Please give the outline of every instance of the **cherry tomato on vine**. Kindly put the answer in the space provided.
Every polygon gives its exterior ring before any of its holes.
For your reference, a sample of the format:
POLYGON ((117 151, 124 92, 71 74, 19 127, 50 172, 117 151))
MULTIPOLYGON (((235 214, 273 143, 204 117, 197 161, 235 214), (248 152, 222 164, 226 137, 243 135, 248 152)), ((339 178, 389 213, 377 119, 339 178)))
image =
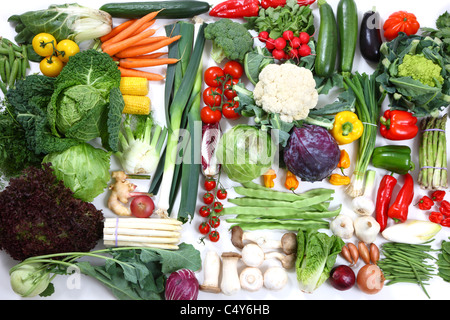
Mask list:
POLYGON ((204 194, 203 199, 204 203, 208 205, 213 203, 214 199, 214 195, 212 193, 208 192, 204 194))
POLYGON ((215 242, 219 241, 220 236, 218 231, 215 230, 209 233, 209 237, 210 241, 215 242))
POLYGON ((203 100, 206 105, 211 107, 215 106, 219 106, 221 105, 222 97, 222 89, 218 87, 207 87, 203 92, 203 100))
POLYGON ((74 56, 76 54, 80 51, 80 49, 77 43, 73 41, 68 39, 64 39, 57 44, 56 48, 59 52, 58 57, 64 62, 68 62, 70 57, 74 56))
POLYGON ((199 213, 201 217, 207 217, 209 216, 211 212, 210 208, 206 206, 202 206, 199 210, 199 213))
POLYGON ((217 66, 213 66, 206 69, 204 75, 204 80, 207 85, 211 87, 219 87, 221 84, 225 75, 223 69, 217 66))
POLYGON ((239 62, 235 61, 230 61, 225 64, 223 69, 224 73, 229 75, 233 78, 234 78, 238 79, 242 77, 244 70, 242 66, 239 62))
POLYGON ((32 46, 35 52, 39 55, 43 57, 45 57, 53 55, 54 49, 57 46, 57 42, 54 36, 48 33, 38 33, 32 40, 32 46))
POLYGON ((219 213, 223 210, 223 206, 221 202, 214 202, 213 208, 214 212, 219 213))
POLYGON ((213 228, 218 228, 220 224, 220 218, 216 216, 211 216, 213 217, 210 217, 208 221, 210 226, 213 228))
POLYGON ((207 124, 213 124, 217 123, 221 120, 222 114, 220 111, 221 110, 213 110, 210 106, 207 106, 203 107, 200 114, 202 122, 206 123, 207 124))
POLYGON ((63 62, 57 57, 55 56, 48 56, 41 61, 39 65, 41 71, 43 75, 50 77, 55 77, 59 75, 62 70, 64 66, 63 62))
POLYGON ((240 80, 234 78, 229 80, 225 83, 224 90, 224 94, 227 99, 230 100, 234 99, 237 95, 236 91, 233 89, 233 85, 236 85, 239 81, 240 80))
POLYGON ((221 200, 225 200, 227 197, 227 191, 224 189, 219 189, 217 192, 217 198, 221 200))
POLYGON ((206 222, 204 222, 199 225, 199 232, 202 234, 208 234, 210 231, 210 225, 206 222))
POLYGON ((239 102, 237 101, 230 100, 225 104, 224 104, 222 108, 222 112, 225 118, 232 120, 235 120, 240 118, 240 114, 235 111, 236 107, 237 109, 239 105, 239 102))
POLYGON ((216 188, 216 181, 213 179, 209 178, 205 180, 204 185, 204 186, 207 191, 211 191, 216 188))

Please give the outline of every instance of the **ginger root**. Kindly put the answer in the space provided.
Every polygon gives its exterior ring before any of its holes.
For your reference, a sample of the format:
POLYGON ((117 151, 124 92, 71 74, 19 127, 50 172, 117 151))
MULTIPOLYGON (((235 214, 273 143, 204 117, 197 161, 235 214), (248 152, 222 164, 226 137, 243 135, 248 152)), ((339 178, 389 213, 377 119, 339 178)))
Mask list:
POLYGON ((120 216, 130 216, 131 212, 130 208, 126 204, 128 203, 129 199, 145 193, 134 192, 137 186, 129 181, 127 179, 127 175, 122 171, 114 171, 111 175, 114 180, 115 178, 116 182, 112 184, 108 187, 111 191, 111 194, 108 200, 108 208, 116 214, 120 216))

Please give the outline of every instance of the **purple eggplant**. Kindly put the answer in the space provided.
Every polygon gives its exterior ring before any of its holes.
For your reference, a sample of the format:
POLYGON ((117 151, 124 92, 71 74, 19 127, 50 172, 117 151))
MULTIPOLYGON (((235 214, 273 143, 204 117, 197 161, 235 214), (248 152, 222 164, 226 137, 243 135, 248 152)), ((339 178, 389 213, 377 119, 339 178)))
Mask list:
POLYGON ((360 33, 360 51, 363 58, 370 62, 375 63, 379 63, 380 57, 380 48, 382 44, 380 16, 379 16, 378 12, 372 10, 365 13, 362 20, 361 24, 360 33))

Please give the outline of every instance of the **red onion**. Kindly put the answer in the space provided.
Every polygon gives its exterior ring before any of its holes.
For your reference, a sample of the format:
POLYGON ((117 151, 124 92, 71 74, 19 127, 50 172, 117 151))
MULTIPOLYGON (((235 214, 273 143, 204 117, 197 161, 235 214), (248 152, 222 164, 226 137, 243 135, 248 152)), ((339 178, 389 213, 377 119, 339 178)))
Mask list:
POLYGON ((197 300, 199 289, 199 284, 194 272, 188 269, 181 269, 172 273, 171 273, 166 282, 165 295, 166 300, 197 300))

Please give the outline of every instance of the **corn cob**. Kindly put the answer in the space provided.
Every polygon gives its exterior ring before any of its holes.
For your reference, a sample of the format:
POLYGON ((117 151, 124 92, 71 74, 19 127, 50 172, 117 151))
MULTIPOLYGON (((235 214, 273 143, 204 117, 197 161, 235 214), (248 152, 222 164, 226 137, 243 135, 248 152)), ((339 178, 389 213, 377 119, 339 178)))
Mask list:
POLYGON ((123 95, 124 103, 125 101, 125 106, 123 112, 125 114, 135 114, 146 115, 150 113, 151 107, 151 103, 150 98, 146 96, 128 95, 123 95))
POLYGON ((148 81, 146 78, 136 77, 121 77, 120 89, 123 95, 125 95, 146 96, 149 92, 148 81))

